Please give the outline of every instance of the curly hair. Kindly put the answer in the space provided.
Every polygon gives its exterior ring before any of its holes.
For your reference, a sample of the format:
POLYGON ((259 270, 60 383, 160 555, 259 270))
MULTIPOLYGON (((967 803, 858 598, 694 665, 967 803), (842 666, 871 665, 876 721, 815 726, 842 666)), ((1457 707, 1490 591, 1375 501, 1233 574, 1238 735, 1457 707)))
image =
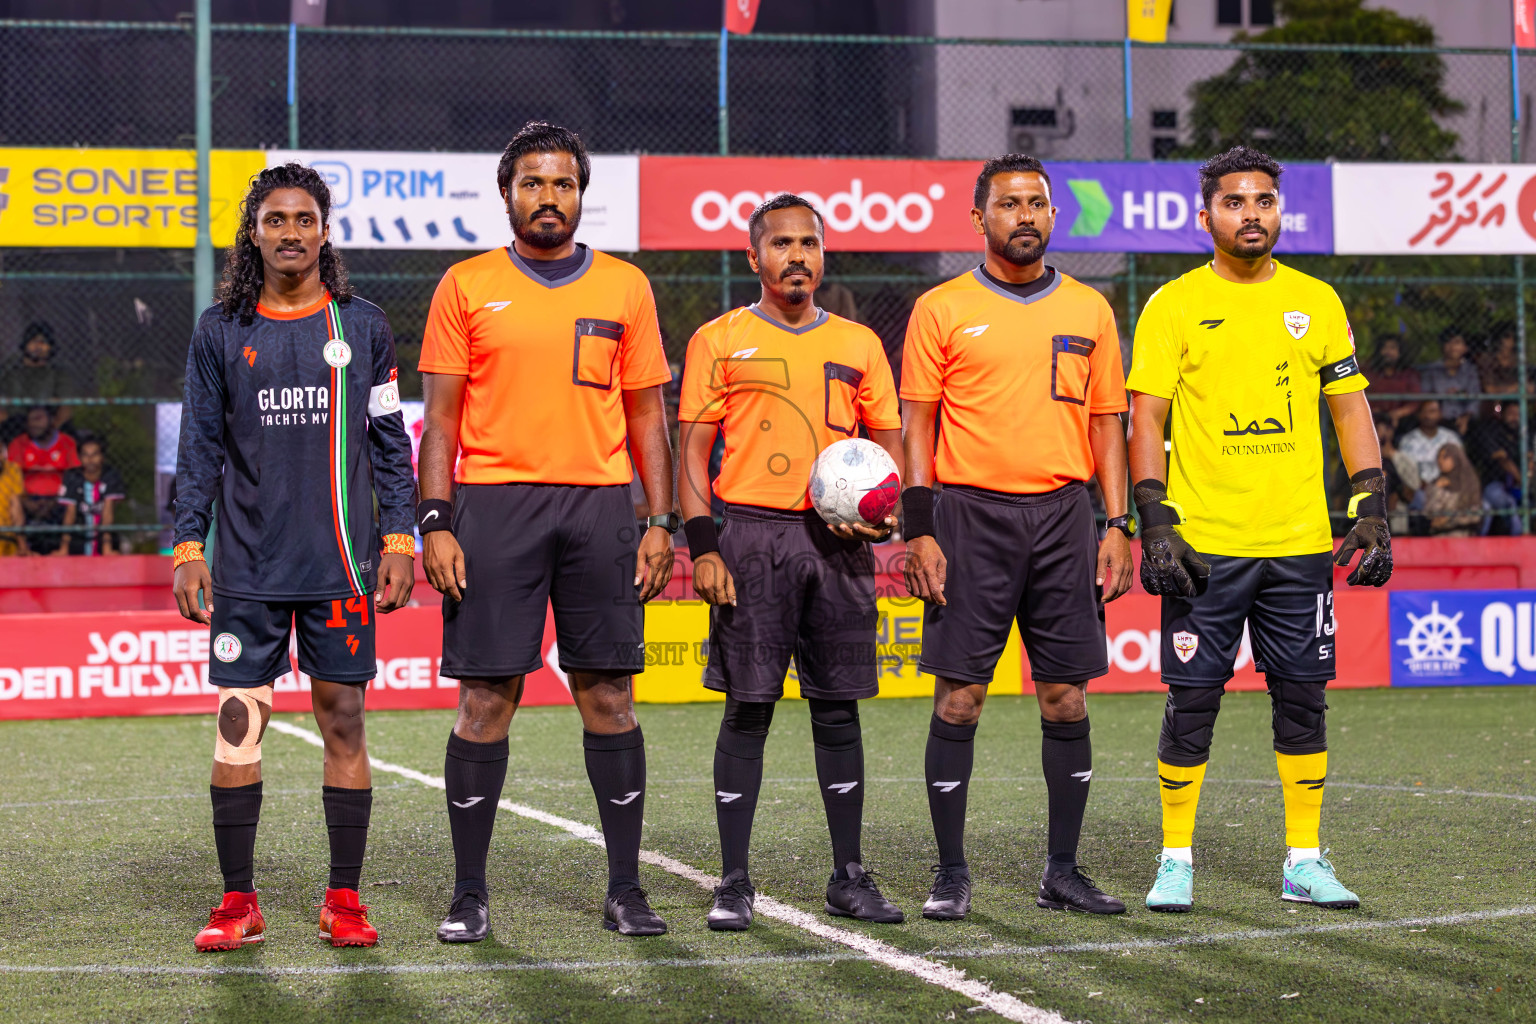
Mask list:
MULTIPOLYGON (((217 296, 225 321, 238 316, 243 327, 253 322, 263 283, 263 262, 260 250, 251 237, 260 207, 269 194, 278 189, 299 188, 309 193, 319 205, 322 225, 328 224, 332 198, 329 188, 321 174, 312 168, 292 162, 263 170, 255 176, 240 206, 240 221, 234 240, 227 250, 224 270, 217 296)), ((319 254, 319 272, 322 281, 336 302, 347 304, 354 294, 343 259, 328 240, 321 247, 319 254)))
POLYGON ((1227 174, 1255 171, 1267 174, 1271 177, 1277 189, 1283 169, 1282 165, 1266 153, 1243 145, 1238 145, 1209 159, 1199 169, 1199 174, 1203 204, 1207 210, 1220 187, 1220 179, 1227 174))

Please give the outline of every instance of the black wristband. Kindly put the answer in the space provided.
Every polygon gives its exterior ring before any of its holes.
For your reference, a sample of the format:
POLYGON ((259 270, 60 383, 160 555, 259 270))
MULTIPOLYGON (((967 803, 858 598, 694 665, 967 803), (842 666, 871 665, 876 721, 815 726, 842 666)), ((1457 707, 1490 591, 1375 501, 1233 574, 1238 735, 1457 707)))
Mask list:
POLYGON ((934 490, 929 486, 909 486, 903 490, 901 497, 903 512, 903 538, 908 541, 934 534, 934 490))
POLYGON ((452 530, 452 502, 439 499, 426 499, 419 502, 417 508, 417 522, 419 532, 423 535, 440 530, 452 530))
POLYGON ((1351 480, 1353 492, 1349 508, 1351 518, 1377 517, 1385 519, 1387 514, 1385 496, 1385 478, 1383 470, 1379 468, 1368 468, 1352 475, 1351 480))
POLYGON ((707 514, 687 519, 682 525, 687 539, 690 557, 696 559, 710 553, 718 552, 718 530, 713 518, 707 514))
POLYGON ((1167 503, 1166 485, 1153 477, 1136 483, 1133 488, 1133 495, 1136 503, 1138 524, 1142 531, 1153 528, 1178 525, 1182 520, 1177 511, 1167 503))

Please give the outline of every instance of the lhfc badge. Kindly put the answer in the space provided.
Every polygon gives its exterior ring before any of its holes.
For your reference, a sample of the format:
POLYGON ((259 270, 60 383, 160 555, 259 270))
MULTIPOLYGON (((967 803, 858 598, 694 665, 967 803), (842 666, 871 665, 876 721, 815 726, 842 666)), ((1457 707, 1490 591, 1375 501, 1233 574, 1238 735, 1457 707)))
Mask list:
POLYGON ((1310 316, 1300 311, 1290 311, 1283 314, 1284 325, 1294 339, 1301 340, 1307 332, 1310 326, 1310 316))

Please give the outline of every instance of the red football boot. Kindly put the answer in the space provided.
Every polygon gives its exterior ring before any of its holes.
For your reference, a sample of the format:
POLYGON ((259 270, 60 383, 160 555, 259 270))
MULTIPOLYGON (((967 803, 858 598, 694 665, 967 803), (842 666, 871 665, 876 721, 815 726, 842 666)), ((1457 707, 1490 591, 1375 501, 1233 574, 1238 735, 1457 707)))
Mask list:
POLYGON ((368 907, 360 903, 359 893, 352 889, 327 889, 319 920, 319 935, 336 947, 353 946, 374 946, 378 940, 378 932, 367 920, 368 907))
POLYGON ((221 905, 211 910, 208 924, 195 936, 194 942, 196 950, 205 952, 237 949, 245 944, 262 942, 264 938, 265 923, 257 903, 257 893, 225 892, 221 905))

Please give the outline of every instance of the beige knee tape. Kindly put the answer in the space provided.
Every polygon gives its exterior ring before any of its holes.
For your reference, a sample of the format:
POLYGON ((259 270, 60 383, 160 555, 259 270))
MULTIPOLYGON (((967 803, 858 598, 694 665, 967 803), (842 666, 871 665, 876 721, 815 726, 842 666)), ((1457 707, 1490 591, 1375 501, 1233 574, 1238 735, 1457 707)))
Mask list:
POLYGON ((252 688, 218 688, 219 702, 214 760, 219 763, 234 765, 247 765, 259 763, 261 759, 261 743, 271 712, 273 690, 271 685, 252 688))

